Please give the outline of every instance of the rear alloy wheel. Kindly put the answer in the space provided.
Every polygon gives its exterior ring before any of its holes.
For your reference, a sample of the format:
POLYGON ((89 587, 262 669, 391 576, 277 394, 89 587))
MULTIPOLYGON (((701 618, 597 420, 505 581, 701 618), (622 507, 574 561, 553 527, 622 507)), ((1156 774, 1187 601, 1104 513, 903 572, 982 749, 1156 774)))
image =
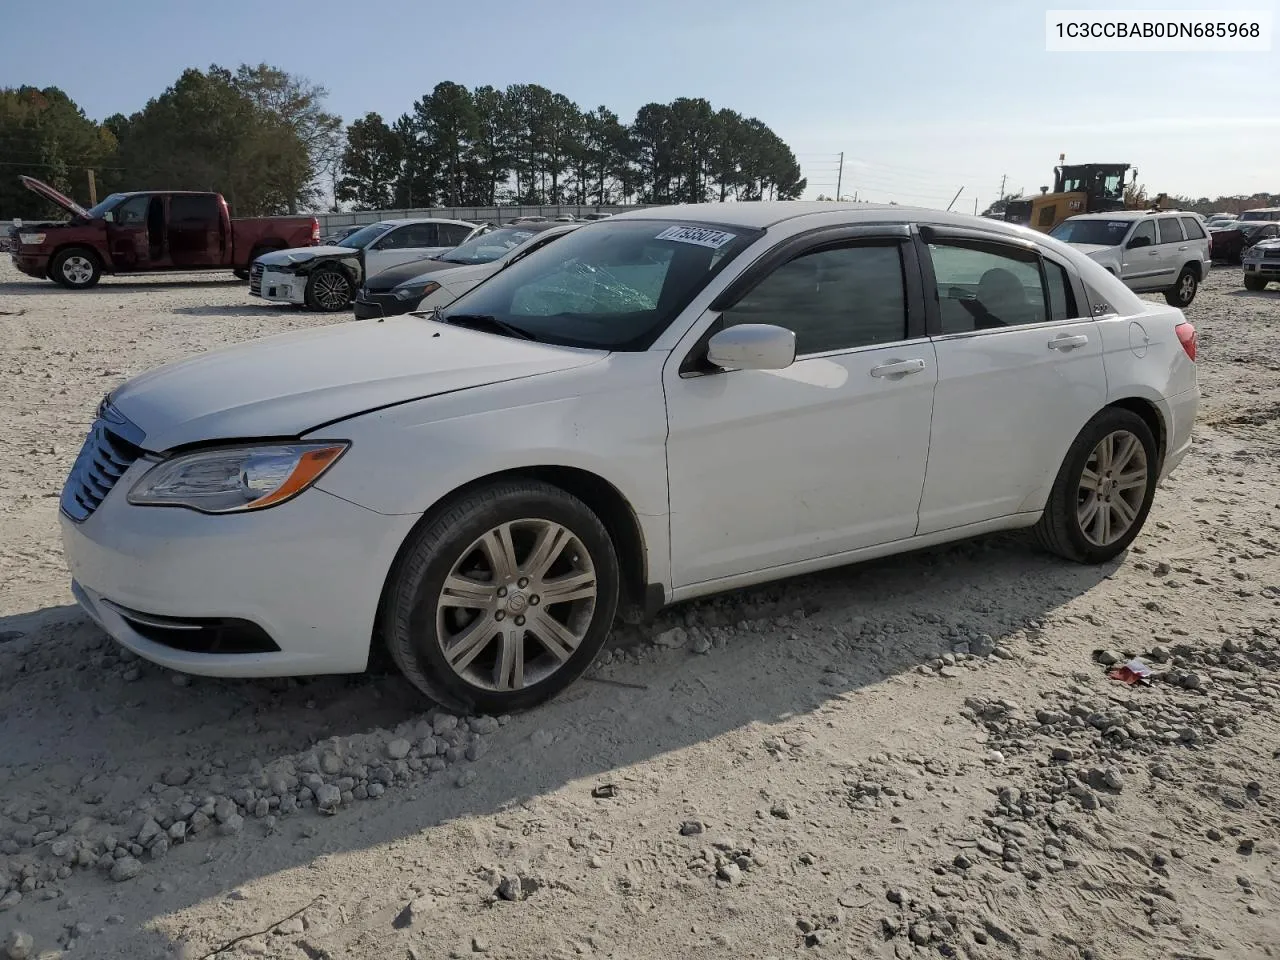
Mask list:
POLYGON ((615 549, 601 521, 585 504, 558 488, 534 481, 501 483, 469 493, 416 533, 391 576, 382 627, 392 658, 412 683, 433 699, 456 709, 500 713, 535 707, 568 686, 590 665, 606 640, 617 606, 620 579, 615 549))
POLYGON ((87 289, 97 284, 101 274, 101 267, 97 256, 90 250, 79 248, 72 248, 61 252, 53 260, 50 270, 51 279, 63 286, 72 289, 87 289))
POLYGON ((1183 268, 1174 286, 1165 293, 1167 303, 1172 306, 1184 308, 1190 305, 1194 298, 1198 289, 1198 281, 1195 271, 1189 266, 1183 268))
POLYGON ((319 268, 311 274, 306 286, 305 297, 307 306, 314 310, 334 312, 347 308, 351 303, 354 291, 352 282, 346 273, 338 267, 331 266, 319 268))
POLYGON ((1114 558, 1126 549, 1140 532, 1151 507, 1158 478, 1158 449, 1150 428, 1140 416, 1126 409, 1108 408, 1096 416, 1084 429, 1073 444, 1055 482, 1042 518, 1034 529, 1043 547, 1065 558, 1083 563, 1098 564, 1114 558))

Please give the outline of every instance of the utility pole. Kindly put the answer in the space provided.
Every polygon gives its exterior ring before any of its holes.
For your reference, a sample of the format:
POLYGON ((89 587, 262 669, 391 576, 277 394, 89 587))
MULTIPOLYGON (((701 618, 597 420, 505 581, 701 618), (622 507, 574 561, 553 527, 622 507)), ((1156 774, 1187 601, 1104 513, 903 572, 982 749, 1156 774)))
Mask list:
POLYGON ((95 171, 92 169, 88 169, 88 187, 90 202, 90 206, 95 206, 97 202, 95 171))
POLYGON ((841 190, 844 152, 842 150, 839 155, 839 164, 837 184, 836 195, 837 201, 841 195, 841 190))
POLYGON ((975 196, 974 205, 974 215, 977 216, 978 212, 978 200, 975 196))
POLYGON ((962 187, 958 190, 956 195, 953 198, 946 209, 949 212, 957 199, 964 188, 962 184, 962 187))
POLYGON ((1002 175, 1001 187, 1000 188, 999 199, 1002 200, 1005 198, 1005 186, 1007 178, 1007 174, 1002 175))

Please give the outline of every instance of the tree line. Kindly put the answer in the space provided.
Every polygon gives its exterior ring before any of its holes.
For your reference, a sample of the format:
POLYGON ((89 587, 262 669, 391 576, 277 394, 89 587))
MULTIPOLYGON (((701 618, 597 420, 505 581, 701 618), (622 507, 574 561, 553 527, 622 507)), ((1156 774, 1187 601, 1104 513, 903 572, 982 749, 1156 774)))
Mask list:
POLYGON ((87 206, 91 169, 99 199, 114 191, 157 189, 209 190, 224 193, 237 216, 271 215, 329 208, 334 200, 359 208, 568 204, 660 203, 798 198, 806 186, 793 152, 764 122, 694 97, 644 105, 628 123, 604 105, 585 111, 567 97, 535 84, 469 88, 449 81, 439 83, 391 123, 371 112, 347 125, 327 109, 324 87, 264 63, 229 69, 215 64, 206 70, 186 69, 173 85, 132 115, 116 114, 96 123, 59 88, 0 88, 0 215, 37 219, 58 214, 19 183, 21 173, 46 181, 87 206))

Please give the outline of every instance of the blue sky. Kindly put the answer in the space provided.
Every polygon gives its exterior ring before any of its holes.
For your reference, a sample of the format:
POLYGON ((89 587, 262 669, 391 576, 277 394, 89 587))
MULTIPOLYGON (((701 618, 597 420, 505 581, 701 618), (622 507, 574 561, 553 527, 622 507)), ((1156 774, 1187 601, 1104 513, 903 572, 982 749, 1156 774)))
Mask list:
MULTIPOLYGON (((450 2, 435 0, 214 0, 129 0, 121 4, 59 0, 55 26, 41 3, 4 3, 0 49, 0 85, 59 85, 95 119, 137 109, 173 82, 184 67, 266 61, 326 85, 331 109, 349 120, 375 109, 391 120, 442 79, 468 85, 538 82, 588 108, 604 103, 628 120, 643 103, 697 95, 765 121, 790 144, 811 184, 809 196, 835 193, 837 154, 846 153, 841 193, 874 200, 942 207, 963 186, 958 210, 988 205, 1007 173, 1010 190, 1049 184, 1059 152, 1071 162, 1130 162, 1150 191, 1197 195, 1280 190, 1280 113, 1273 94, 1280 76, 1280 44, 1270 53, 1046 53, 1045 9, 1202 9, 1215 3, 1127 3, 952 0, 573 0, 450 2)), ((1222 8, 1275 10, 1278 0, 1218 0, 1222 8)))

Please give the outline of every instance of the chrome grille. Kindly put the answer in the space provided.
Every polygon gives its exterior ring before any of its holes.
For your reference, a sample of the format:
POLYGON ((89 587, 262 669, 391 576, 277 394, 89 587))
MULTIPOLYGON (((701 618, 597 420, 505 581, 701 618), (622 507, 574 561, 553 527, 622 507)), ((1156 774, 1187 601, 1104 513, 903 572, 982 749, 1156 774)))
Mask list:
POLYGON ((1268 248, 1263 253, 1263 257, 1268 260, 1275 259, 1280 259, 1280 247, 1276 248, 1268 248))
POLYGON ((61 510, 74 521, 80 522, 88 518, 100 505, 123 474, 144 453, 140 448, 113 430, 111 424, 100 418, 93 425, 64 485, 60 502, 61 510))
POLYGON ((263 264, 256 262, 251 266, 250 277, 250 291, 251 295, 261 295, 262 282, 264 270, 265 269, 263 264))

